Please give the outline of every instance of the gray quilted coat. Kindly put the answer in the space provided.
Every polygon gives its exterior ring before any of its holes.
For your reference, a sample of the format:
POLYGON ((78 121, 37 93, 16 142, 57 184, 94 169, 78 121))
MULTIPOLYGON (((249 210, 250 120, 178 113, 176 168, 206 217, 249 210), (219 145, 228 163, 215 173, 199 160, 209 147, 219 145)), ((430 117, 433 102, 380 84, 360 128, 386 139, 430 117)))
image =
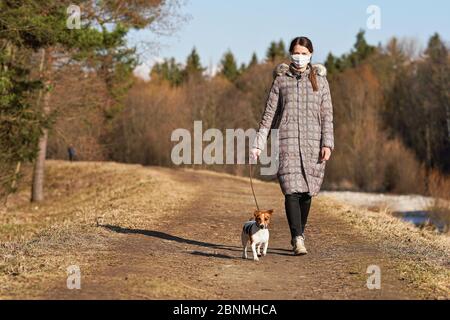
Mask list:
POLYGON ((333 117, 333 110, 329 86, 326 76, 326 68, 321 65, 313 65, 313 71, 308 67, 299 77, 292 73, 287 64, 279 64, 274 71, 274 79, 267 99, 265 108, 253 146, 255 148, 264 149, 270 129, 275 127, 279 129, 279 164, 277 175, 283 194, 290 194, 296 192, 307 192, 312 196, 317 195, 323 182, 326 161, 318 162, 322 145, 334 150, 333 117), (314 92, 308 77, 308 72, 316 72, 319 90, 314 92))

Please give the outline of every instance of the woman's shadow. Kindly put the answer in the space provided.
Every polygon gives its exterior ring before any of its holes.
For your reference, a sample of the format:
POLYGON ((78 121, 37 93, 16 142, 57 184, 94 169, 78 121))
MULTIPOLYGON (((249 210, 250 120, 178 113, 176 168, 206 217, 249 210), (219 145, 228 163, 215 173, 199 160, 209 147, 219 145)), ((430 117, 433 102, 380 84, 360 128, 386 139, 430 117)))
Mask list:
MULTIPOLYGON (((124 234, 139 234, 160 239, 178 242, 179 243, 193 245, 208 248, 224 250, 236 252, 242 252, 242 247, 238 246, 211 243, 197 240, 189 239, 169 234, 164 232, 153 230, 134 229, 119 227, 121 226, 107 225, 100 225, 99 226, 114 232, 124 234)), ((192 251, 191 254, 196 255, 217 257, 219 258, 236 259, 237 257, 224 254, 206 252, 196 251, 192 251)), ((268 247, 268 253, 287 256, 291 256, 292 254, 286 252, 291 252, 291 250, 280 248, 272 248, 268 247)))

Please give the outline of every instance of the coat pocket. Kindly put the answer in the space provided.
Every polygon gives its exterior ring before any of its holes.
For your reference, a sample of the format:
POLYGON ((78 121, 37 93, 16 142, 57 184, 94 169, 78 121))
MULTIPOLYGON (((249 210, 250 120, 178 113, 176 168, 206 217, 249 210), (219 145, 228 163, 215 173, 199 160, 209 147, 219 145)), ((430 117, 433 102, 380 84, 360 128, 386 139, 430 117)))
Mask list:
POLYGON ((326 164, 326 161, 321 161, 323 162, 318 162, 314 164, 313 165, 311 174, 315 177, 319 178, 323 178, 324 176, 326 164))
POLYGON ((281 123, 282 125, 286 125, 289 121, 289 117, 288 112, 284 111, 282 115, 281 123))
POLYGON ((278 171, 278 175, 283 175, 289 173, 290 162, 289 159, 289 153, 285 152, 280 152, 279 157, 278 171))

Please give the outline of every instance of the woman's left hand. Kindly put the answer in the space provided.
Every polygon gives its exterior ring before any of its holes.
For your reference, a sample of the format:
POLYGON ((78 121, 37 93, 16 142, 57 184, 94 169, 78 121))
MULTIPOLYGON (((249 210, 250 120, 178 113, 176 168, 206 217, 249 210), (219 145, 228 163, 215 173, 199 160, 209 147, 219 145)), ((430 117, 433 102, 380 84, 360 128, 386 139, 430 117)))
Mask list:
POLYGON ((328 147, 322 147, 321 149, 320 158, 320 162, 324 161, 328 161, 330 159, 331 153, 331 149, 328 147))

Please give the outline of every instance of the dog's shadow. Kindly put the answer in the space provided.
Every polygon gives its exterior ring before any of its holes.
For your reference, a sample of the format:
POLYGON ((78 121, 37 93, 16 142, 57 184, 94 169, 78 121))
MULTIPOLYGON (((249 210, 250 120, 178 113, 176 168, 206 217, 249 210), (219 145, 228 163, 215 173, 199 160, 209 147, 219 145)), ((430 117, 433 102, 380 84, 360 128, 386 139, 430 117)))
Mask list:
MULTIPOLYGON (((147 236, 176 242, 186 244, 209 248, 216 249, 231 251, 236 252, 242 252, 242 247, 238 246, 211 243, 197 240, 189 239, 169 234, 164 232, 153 230, 134 229, 119 227, 121 226, 107 225, 99 225, 99 226, 109 230, 117 233, 128 234, 139 234, 147 236)), ((236 259, 237 257, 224 254, 196 251, 192 251, 191 254, 196 255, 203 256, 207 256, 219 258, 236 259)), ((291 250, 280 248, 271 248, 269 247, 267 253, 272 254, 290 256, 292 255, 291 250)))

